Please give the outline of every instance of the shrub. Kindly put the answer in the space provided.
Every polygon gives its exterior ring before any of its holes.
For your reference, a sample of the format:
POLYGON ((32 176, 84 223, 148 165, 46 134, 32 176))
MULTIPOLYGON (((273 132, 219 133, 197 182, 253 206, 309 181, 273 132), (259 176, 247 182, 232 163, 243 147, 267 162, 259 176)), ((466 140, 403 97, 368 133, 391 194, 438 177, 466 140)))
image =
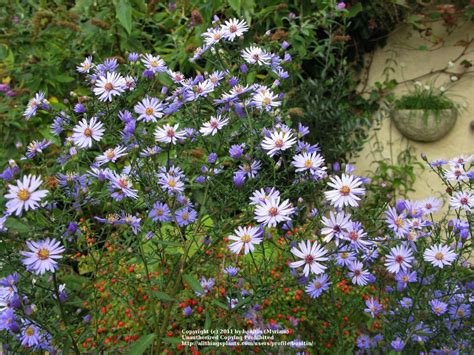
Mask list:
POLYGON ((3 271, 12 273, 1 281, 1 335, 5 351, 30 350, 74 352, 107 351, 142 352, 210 351, 211 347, 183 337, 188 330, 236 329, 235 338, 225 335, 222 343, 238 351, 246 340, 252 347, 270 351, 281 340, 292 348, 333 352, 369 349, 419 351, 426 349, 468 349, 471 284, 467 282, 472 276, 465 262, 471 251, 472 157, 431 164, 450 188, 450 207, 456 218, 437 222, 432 217, 440 202, 434 198, 421 202, 406 201, 364 209, 364 198, 371 180, 355 175, 353 166, 329 169, 317 146, 304 142, 309 130, 287 114, 284 91, 288 57, 282 47, 241 46, 241 36, 248 30, 244 21, 218 23, 204 34, 205 45, 197 50, 192 60, 213 62, 213 70, 187 78, 167 68, 165 61, 153 53, 130 55, 125 65, 109 59, 101 63, 87 57, 78 67, 92 93, 70 97, 63 103, 48 102, 40 92, 28 104, 24 117, 50 119, 52 131, 49 140, 32 142, 20 166, 12 161, 1 177, 9 182, 4 191, 5 215, 1 218, 3 271), (266 342, 264 335, 273 336, 273 346, 266 342))

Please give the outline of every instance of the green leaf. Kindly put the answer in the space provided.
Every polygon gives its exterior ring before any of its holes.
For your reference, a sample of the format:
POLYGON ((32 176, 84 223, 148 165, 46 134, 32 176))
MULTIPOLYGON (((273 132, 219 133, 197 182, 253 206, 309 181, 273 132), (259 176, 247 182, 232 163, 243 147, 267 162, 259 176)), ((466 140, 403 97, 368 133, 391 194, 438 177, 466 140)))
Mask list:
POLYGON ((132 8, 130 2, 127 0, 119 0, 115 2, 116 16, 120 23, 122 25, 129 35, 131 34, 132 26, 132 8))
POLYGON ((155 292, 156 297, 161 300, 164 301, 171 302, 175 300, 169 295, 163 292, 155 292))
POLYGON ((26 224, 24 224, 21 220, 10 217, 6 219, 5 225, 9 230, 18 232, 22 233, 26 233, 31 232, 31 227, 26 224))
POLYGON ((228 305, 225 304, 217 300, 214 300, 213 303, 214 304, 228 311, 229 309, 228 305))
POLYGON ((183 280, 185 281, 189 284, 192 289, 199 293, 203 293, 205 292, 201 285, 200 284, 193 276, 189 274, 185 274, 184 276, 183 274, 183 280))
POLYGON ((359 2, 350 8, 348 16, 352 18, 353 17, 357 16, 359 13, 363 11, 363 7, 361 3, 359 2))
POLYGON ((133 345, 128 351, 128 354, 133 355, 140 355, 144 353, 149 347, 152 343, 156 335, 157 334, 151 333, 141 338, 136 342, 133 345))
POLYGON ((59 74, 61 75, 56 75, 54 78, 57 82, 62 83, 68 83, 73 81, 76 80, 72 77, 64 74, 59 74))
POLYGON ((241 4, 241 0, 228 0, 229 4, 234 11, 236 11, 237 14, 240 15, 241 4))
POLYGON ((183 340, 182 338, 176 337, 172 337, 170 338, 165 338, 164 337, 163 342, 173 344, 181 344, 183 340))
POLYGON ((81 14, 87 14, 89 9, 92 5, 93 4, 93 0, 78 0, 75 2, 75 6, 70 10, 81 14))

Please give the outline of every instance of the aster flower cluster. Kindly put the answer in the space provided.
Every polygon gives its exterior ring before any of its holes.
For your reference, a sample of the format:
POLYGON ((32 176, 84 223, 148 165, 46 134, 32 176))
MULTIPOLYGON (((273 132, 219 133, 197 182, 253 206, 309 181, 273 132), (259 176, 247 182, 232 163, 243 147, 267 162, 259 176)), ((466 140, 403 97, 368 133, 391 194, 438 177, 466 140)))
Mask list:
MULTIPOLYGON (((190 319, 212 305, 243 318, 256 332, 247 339, 253 342, 264 329, 298 328, 304 322, 291 314, 284 322, 266 317, 262 305, 282 287, 297 289, 295 299, 313 307, 352 291, 354 312, 383 323, 387 330, 387 339, 379 332, 359 335, 354 343, 362 350, 375 348, 399 350, 420 343, 454 348, 468 325, 472 285, 449 279, 459 272, 465 272, 472 230, 472 157, 430 164, 451 188, 448 204, 455 217, 444 224, 433 219, 443 202, 433 197, 422 201, 401 200, 378 211, 363 210, 370 179, 355 174, 355 167, 347 163, 342 170, 327 163, 317 143, 310 142, 309 128, 293 120, 284 109, 286 68, 292 57, 286 52, 289 43, 270 50, 252 43, 235 54, 225 50, 242 42, 249 25, 242 19, 217 20, 202 36, 204 43, 191 59, 207 70, 188 77, 169 68, 157 53, 131 53, 122 65, 113 57, 100 62, 89 56, 76 67, 91 92, 71 103, 69 108, 49 106, 42 92, 29 102, 25 117, 32 117, 38 108, 50 110, 53 141, 37 139, 30 144, 20 167, 11 161, 0 176, 6 182, 5 207, 0 218, 0 234, 26 223, 28 232, 13 240, 22 246, 12 260, 31 281, 44 316, 55 302, 63 324, 67 316, 82 324, 90 322, 99 328, 101 314, 106 316, 109 306, 87 313, 92 302, 71 302, 67 275, 79 273, 93 286, 90 298, 101 292, 100 300, 112 297, 96 279, 120 269, 132 275, 137 264, 141 272, 127 280, 138 287, 124 287, 126 276, 115 277, 107 284, 120 286, 131 306, 141 291, 148 290, 140 299, 151 300, 143 334, 154 333, 158 328, 167 331, 172 310, 183 308, 176 316, 190 319), (442 345, 433 336, 438 331, 448 331, 453 340, 442 345), (43 152, 48 152, 57 160, 39 165, 43 152), (267 277, 272 267, 272 275, 285 274, 284 283, 267 277), (420 318, 428 312, 433 318, 420 318)), ((51 349, 66 338, 74 346, 83 335, 79 332, 47 331, 39 317, 30 317, 36 306, 19 291, 17 273, 4 278, 0 295, 0 327, 27 349, 51 349)), ((294 348, 304 348, 300 339, 293 338, 294 348)))

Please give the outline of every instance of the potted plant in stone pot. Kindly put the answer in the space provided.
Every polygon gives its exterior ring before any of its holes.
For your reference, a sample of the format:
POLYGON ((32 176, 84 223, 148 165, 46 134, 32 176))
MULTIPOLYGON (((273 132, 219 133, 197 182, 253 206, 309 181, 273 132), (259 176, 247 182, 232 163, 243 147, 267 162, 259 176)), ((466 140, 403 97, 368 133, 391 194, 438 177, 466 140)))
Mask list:
POLYGON ((423 85, 419 82, 416 82, 412 91, 395 101, 395 108, 392 112, 392 120, 399 131, 406 137, 412 140, 422 142, 432 142, 438 140, 446 135, 455 125, 459 111, 459 105, 447 97, 443 88, 435 89, 433 86, 423 85))

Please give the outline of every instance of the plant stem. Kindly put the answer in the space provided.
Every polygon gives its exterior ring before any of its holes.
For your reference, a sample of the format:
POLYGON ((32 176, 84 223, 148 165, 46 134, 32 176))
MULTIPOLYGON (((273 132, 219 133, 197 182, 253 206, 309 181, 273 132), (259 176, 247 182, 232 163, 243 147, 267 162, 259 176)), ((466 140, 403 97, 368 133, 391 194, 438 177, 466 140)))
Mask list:
MULTIPOLYGON (((53 280, 54 290, 57 302, 60 310, 61 318, 64 324, 65 326, 66 324, 66 316, 61 302, 59 296, 60 296, 59 291, 56 275, 57 274, 53 273, 53 280)), ((68 332, 68 334, 70 338, 76 354, 80 354, 80 352, 76 341, 70 332, 68 332)))

